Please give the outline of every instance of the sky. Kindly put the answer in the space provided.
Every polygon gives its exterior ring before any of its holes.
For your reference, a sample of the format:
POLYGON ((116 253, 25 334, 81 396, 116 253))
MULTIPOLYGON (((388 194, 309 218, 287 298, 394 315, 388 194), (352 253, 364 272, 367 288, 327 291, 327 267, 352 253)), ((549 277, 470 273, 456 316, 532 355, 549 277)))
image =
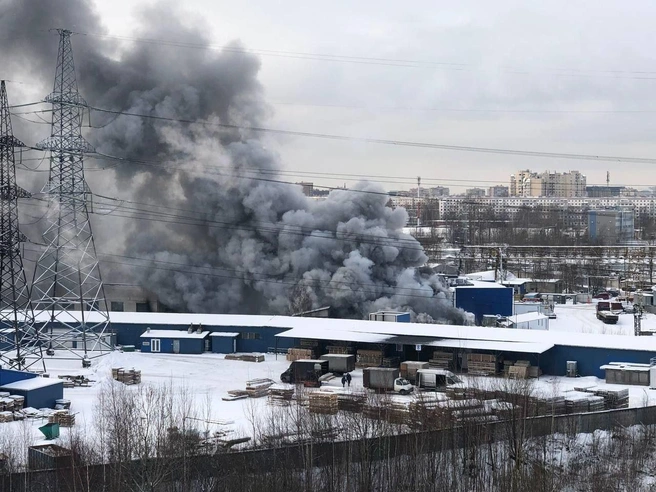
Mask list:
MULTIPOLYGON (((656 121, 656 64, 653 57, 655 3, 648 1, 633 1, 629 10, 624 2, 602 0, 593 2, 481 0, 450 2, 416 1, 409 4, 379 0, 312 2, 259 0, 243 2, 188 0, 177 4, 184 21, 210 35, 217 49, 236 39, 259 55, 261 63, 259 76, 269 108, 267 128, 347 136, 357 140, 341 141, 295 136, 267 136, 265 145, 278 154, 288 179, 303 180, 331 186, 348 185, 360 175, 382 183, 388 189, 410 188, 421 175, 423 184, 449 186, 454 194, 470 187, 508 183, 510 174, 520 169, 561 171, 577 169, 588 176, 588 184, 604 184, 609 170, 612 185, 656 186, 656 165, 504 155, 365 143, 356 139, 382 139, 476 147, 617 156, 656 157, 656 146, 651 138, 656 121)), ((128 0, 96 0, 97 10, 108 35, 130 36, 138 26, 138 10, 156 2, 128 0)), ((192 50, 174 45, 171 50, 192 50)), ((70 26, 83 32, 85 26, 70 26)))

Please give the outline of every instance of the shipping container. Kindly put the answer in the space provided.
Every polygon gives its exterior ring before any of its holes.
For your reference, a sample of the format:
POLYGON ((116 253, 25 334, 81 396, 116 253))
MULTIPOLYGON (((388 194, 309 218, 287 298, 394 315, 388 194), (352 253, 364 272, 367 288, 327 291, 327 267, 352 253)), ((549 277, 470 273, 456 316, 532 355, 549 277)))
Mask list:
POLYGON ((394 390, 394 382, 399 376, 399 368, 376 368, 372 367, 363 369, 363 386, 370 389, 387 390, 394 390))
POLYGON ((351 372, 355 369, 355 355, 349 354, 325 354, 320 357, 321 360, 327 360, 329 363, 329 372, 341 374, 351 372))

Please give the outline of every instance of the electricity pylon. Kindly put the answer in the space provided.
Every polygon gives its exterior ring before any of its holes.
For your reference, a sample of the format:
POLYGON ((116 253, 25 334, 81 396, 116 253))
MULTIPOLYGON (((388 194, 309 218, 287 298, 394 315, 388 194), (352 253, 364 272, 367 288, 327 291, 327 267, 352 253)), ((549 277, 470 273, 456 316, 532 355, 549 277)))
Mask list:
POLYGON ((43 234, 45 250, 37 261, 32 288, 37 320, 44 323, 40 331, 46 340, 47 354, 52 356, 56 350, 66 350, 69 358, 82 358, 83 367, 90 364, 90 358, 105 354, 112 348, 109 339, 110 324, 88 211, 87 202, 91 195, 84 176, 83 154, 95 151, 83 137, 81 131, 83 112, 87 104, 78 92, 71 42, 71 31, 59 29, 59 51, 53 92, 44 100, 52 104, 51 135, 36 146, 41 149, 50 151, 49 180, 42 192, 48 197, 47 229, 43 234))
POLYGON ((30 194, 17 186, 15 168, 15 148, 26 146, 13 136, 6 86, 4 79, 0 84, 0 364, 19 369, 26 369, 40 362, 45 370, 41 344, 34 323, 34 316, 20 248, 20 243, 26 239, 19 231, 18 210, 17 198, 29 198, 30 194))

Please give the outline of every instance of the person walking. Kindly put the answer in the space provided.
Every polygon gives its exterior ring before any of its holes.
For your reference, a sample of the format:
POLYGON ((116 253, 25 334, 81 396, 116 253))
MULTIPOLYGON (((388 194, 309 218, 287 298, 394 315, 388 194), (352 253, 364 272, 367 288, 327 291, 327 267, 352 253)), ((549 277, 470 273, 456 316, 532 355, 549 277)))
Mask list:
POLYGON ((348 385, 349 389, 351 384, 352 376, 349 374, 351 373, 347 373, 345 377, 346 377, 346 381, 348 385))
POLYGON ((341 380, 343 387, 344 388, 347 381, 347 379, 346 375, 344 375, 341 380))

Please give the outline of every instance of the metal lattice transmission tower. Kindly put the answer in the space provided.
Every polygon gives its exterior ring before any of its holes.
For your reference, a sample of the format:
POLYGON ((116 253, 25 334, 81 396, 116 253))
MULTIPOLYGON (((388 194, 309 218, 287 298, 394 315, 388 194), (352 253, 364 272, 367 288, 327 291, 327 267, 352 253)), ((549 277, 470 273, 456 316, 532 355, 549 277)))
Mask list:
POLYGON ((53 106, 50 137, 37 144, 38 148, 50 151, 49 181, 42 191, 48 198, 47 228, 43 235, 45 249, 37 262, 32 289, 37 321, 44 321, 41 331, 46 340, 48 356, 56 351, 66 349, 68 357, 83 359, 83 365, 87 365, 89 359, 106 353, 112 348, 109 339, 110 324, 86 201, 92 196, 84 178, 83 153, 94 151, 93 147, 82 137, 81 126, 86 103, 78 92, 71 42, 71 31, 60 29, 59 51, 53 92, 44 100, 53 106))
POLYGON ((13 136, 5 80, 0 82, 0 365, 6 365, 18 369, 26 369, 35 364, 39 363, 45 368, 39 334, 34 326, 34 316, 21 254, 20 243, 27 239, 19 232, 18 211, 18 198, 29 198, 30 194, 17 186, 15 170, 15 148, 26 146, 13 136))

